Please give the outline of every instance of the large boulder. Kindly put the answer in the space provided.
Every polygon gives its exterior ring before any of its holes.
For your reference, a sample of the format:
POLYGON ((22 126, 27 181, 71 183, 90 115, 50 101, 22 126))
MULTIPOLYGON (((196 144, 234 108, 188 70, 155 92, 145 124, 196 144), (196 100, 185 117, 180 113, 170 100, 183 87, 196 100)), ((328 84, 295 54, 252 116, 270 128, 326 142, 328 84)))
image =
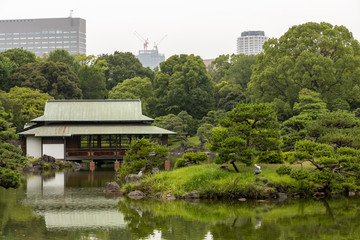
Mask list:
POLYGON ((121 190, 120 186, 115 182, 106 182, 105 184, 105 188, 104 193, 119 193, 121 190))
POLYGON ((45 154, 45 156, 44 154, 41 158, 42 161, 49 163, 55 163, 55 158, 51 156, 45 154))
POLYGON ((138 175, 136 174, 128 174, 125 178, 125 182, 128 183, 134 182, 138 181, 138 175))
POLYGON ((141 199, 145 197, 145 195, 142 191, 138 190, 136 190, 131 192, 128 194, 128 196, 129 198, 134 199, 136 200, 141 199))

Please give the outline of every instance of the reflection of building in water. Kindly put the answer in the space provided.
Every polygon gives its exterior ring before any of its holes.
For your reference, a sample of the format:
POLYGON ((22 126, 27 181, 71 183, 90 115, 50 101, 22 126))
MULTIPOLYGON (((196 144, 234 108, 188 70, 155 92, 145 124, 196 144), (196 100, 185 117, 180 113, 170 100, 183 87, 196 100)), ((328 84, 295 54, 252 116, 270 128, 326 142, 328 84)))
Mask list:
MULTIPOLYGON (((81 228, 125 228, 125 224, 123 214, 118 211, 118 199, 106 199, 103 193, 103 187, 67 187, 66 179, 74 179, 75 173, 66 173, 60 172, 54 174, 51 178, 44 176, 30 176, 27 183, 27 196, 24 202, 32 206, 37 214, 44 217, 47 229, 72 228, 70 229, 81 228)), ((86 172, 89 178, 94 177, 94 173, 86 172)), ((78 175, 84 178, 83 174, 78 175)))

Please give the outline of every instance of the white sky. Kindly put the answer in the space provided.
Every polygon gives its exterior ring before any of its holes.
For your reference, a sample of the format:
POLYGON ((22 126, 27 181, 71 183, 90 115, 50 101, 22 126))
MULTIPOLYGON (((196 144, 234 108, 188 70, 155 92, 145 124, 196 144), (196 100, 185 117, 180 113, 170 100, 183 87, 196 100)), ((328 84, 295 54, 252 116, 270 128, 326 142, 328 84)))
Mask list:
POLYGON ((240 0, 90 0, 0 0, 0 19, 50 18, 55 17, 68 17, 71 9, 74 10, 73 17, 79 17, 87 20, 87 54, 113 53, 115 50, 123 52, 131 52, 137 55, 138 51, 144 47, 142 43, 134 34, 135 30, 145 38, 149 38, 149 47, 168 35, 159 45, 159 51, 165 54, 166 58, 176 54, 191 54, 200 55, 203 59, 214 58, 222 54, 236 53, 236 40, 240 35, 242 31, 257 30, 264 30, 266 36, 278 38, 286 32, 291 26, 305 23, 310 21, 317 22, 327 22, 333 25, 343 25, 351 31, 356 39, 360 41, 360 0, 249 0, 245 1, 240 0))

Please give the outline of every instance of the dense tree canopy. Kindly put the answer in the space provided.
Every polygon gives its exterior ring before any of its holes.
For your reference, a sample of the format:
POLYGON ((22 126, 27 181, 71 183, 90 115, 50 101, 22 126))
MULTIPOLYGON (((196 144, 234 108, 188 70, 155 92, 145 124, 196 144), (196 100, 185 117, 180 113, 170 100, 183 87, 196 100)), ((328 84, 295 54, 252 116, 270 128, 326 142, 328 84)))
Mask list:
POLYGON ((175 55, 160 64, 160 72, 157 73, 154 80, 154 85, 155 95, 159 101, 156 104, 155 115, 164 115, 164 113, 170 113, 177 114, 184 110, 196 119, 201 119, 213 106, 213 91, 214 87, 210 76, 206 71, 205 65, 200 57, 192 55, 175 55))
POLYGON ((329 109, 345 109, 350 107, 354 109, 360 105, 360 49, 359 42, 355 40, 349 30, 342 26, 333 26, 327 23, 314 23, 310 22, 305 24, 295 26, 291 28, 282 36, 278 39, 270 39, 263 45, 264 51, 257 56, 257 63, 253 68, 253 73, 248 88, 253 101, 258 102, 271 102, 276 99, 278 99, 288 104, 292 108, 298 100, 298 94, 301 89, 306 88, 312 91, 320 93, 321 99, 323 99, 329 109))
POLYGON ((46 93, 42 93, 38 90, 34 90, 27 88, 13 87, 8 93, 4 92, 0 92, 0 102, 7 112, 9 112, 12 114, 11 121, 18 131, 24 128, 25 124, 30 122, 30 120, 43 115, 45 105, 46 101, 54 99, 53 97, 46 93))
POLYGON ((0 55, 0 90, 4 90, 8 84, 8 80, 11 74, 15 67, 15 64, 6 57, 1 54, 0 55))
POLYGON ((144 114, 147 114, 149 111, 149 100, 153 97, 152 84, 149 78, 144 78, 136 77, 131 79, 127 79, 117 85, 110 91, 109 92, 109 99, 140 99, 142 103, 142 109, 144 114))
POLYGON ((5 51, 0 54, 1 55, 8 58, 16 67, 18 67, 25 64, 37 62, 36 55, 33 53, 29 51, 22 49, 19 48, 15 49, 10 49, 5 51))
POLYGON ((44 93, 48 93, 56 99, 77 99, 82 97, 82 93, 79 87, 79 79, 75 73, 70 70, 68 66, 64 63, 58 62, 59 63, 51 62, 44 62, 39 64, 35 63, 25 64, 19 67, 10 78, 10 86, 8 86, 8 90, 9 89, 15 86, 23 87, 27 87, 33 89, 37 89, 44 93))
POLYGON ((106 83, 107 89, 110 90, 119 83, 123 82, 126 79, 130 79, 136 77, 140 77, 142 78, 147 77, 152 80, 155 74, 148 68, 143 67, 139 60, 130 52, 126 52, 126 53, 115 51, 114 54, 104 54, 99 57, 98 60, 104 60, 108 63, 108 67, 105 71, 106 83))

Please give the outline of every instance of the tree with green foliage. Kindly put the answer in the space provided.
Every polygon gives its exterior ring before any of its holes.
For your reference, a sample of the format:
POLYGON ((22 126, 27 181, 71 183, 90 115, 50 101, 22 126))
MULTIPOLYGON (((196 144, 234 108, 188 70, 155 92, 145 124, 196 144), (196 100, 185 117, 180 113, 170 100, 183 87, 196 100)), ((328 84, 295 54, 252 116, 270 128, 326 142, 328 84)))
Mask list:
POLYGON ((218 83, 221 81, 228 71, 231 65, 230 61, 229 60, 229 56, 228 54, 226 55, 222 55, 218 56, 215 60, 211 62, 209 66, 207 68, 208 72, 212 78, 213 81, 217 83, 218 83))
POLYGON ((9 49, 1 53, 0 53, 3 57, 7 57, 16 67, 19 67, 25 64, 34 63, 36 63, 37 62, 36 55, 32 52, 22 49, 18 48, 13 48, 15 49, 9 49))
POLYGON ((320 94, 310 90, 306 89, 302 89, 299 93, 299 102, 296 102, 294 106, 294 112, 296 115, 288 119, 281 124, 281 133, 283 142, 282 149, 285 151, 289 151, 293 150, 295 145, 296 141, 305 139, 308 135, 307 127, 312 125, 313 120, 317 119, 319 115, 327 113, 326 104, 320 98, 320 94))
POLYGON ((218 152, 217 163, 224 163, 228 162, 232 164, 237 172, 238 172, 235 162, 237 161, 245 163, 249 165, 260 153, 276 151, 280 151, 280 142, 279 125, 277 120, 275 111, 270 104, 242 104, 237 105, 232 111, 227 113, 225 118, 220 120, 220 127, 215 127, 213 130, 213 135, 211 141, 211 150, 218 152))
POLYGON ((348 147, 340 147, 334 150, 334 147, 327 144, 323 144, 308 140, 305 140, 296 142, 295 151, 295 158, 302 163, 309 162, 314 168, 312 171, 299 175, 301 172, 292 170, 291 176, 299 180, 306 179, 318 189, 314 190, 325 192, 328 196, 332 192, 347 192, 350 190, 356 190, 359 188, 357 183, 359 178, 360 168, 360 157, 359 150, 348 147))
POLYGON ((11 128, 11 122, 9 124, 10 114, 6 113, 2 107, 0 107, 0 186, 6 188, 15 188, 19 186, 20 182, 20 176, 16 168, 19 167, 23 167, 26 163, 26 158, 21 156, 21 150, 9 142, 18 138, 15 132, 15 128, 11 128))
POLYGON ((339 109, 356 109, 360 104, 360 47, 359 43, 353 36, 349 30, 342 26, 333 26, 327 23, 316 23, 310 22, 300 25, 294 26, 278 39, 274 38, 267 41, 263 46, 264 52, 257 55, 257 62, 253 69, 253 73, 248 88, 252 101, 257 102, 271 102, 278 99, 288 104, 291 110, 299 99, 299 90, 306 88, 312 91, 319 93, 321 98, 326 104, 328 109, 332 110, 339 109))
POLYGON ((1 54, 0 55, 0 90, 5 90, 7 85, 9 84, 8 81, 9 78, 16 66, 15 65, 11 60, 1 54))
POLYGON ((177 159, 176 163, 174 168, 176 169, 182 167, 186 167, 199 164, 204 161, 208 160, 208 156, 206 153, 202 152, 195 152, 197 153, 192 152, 188 152, 183 154, 182 158, 177 159))
POLYGON ((213 106, 213 93, 214 87, 210 76, 207 72, 202 59, 198 56, 181 54, 183 55, 175 55, 160 64, 160 71, 156 74, 153 85, 157 101, 155 104, 154 115, 173 114, 177 114, 184 110, 189 114, 196 119, 201 119, 213 106))
POLYGON ((230 83, 225 81, 223 81, 215 85, 215 94, 214 92, 215 105, 216 109, 221 109, 227 111, 231 111, 234 107, 237 104, 241 102, 246 102, 246 98, 245 94, 243 90, 239 84, 230 83))
POLYGON ((308 133, 309 139, 316 141, 314 142, 330 144, 336 148, 341 147, 347 147, 360 148, 360 120, 356 118, 354 113, 338 110, 339 111, 330 112, 322 114, 315 120, 310 122, 306 125, 306 130, 308 133))
POLYGON ((25 124, 30 122, 30 120, 38 117, 43 115, 45 105, 46 101, 54 99, 53 97, 46 93, 42 93, 38 90, 33 90, 28 88, 14 87, 8 93, 4 92, 0 92, 0 102, 7 112, 11 113, 12 117, 11 118, 12 125, 15 126, 17 131, 23 129, 25 124))
POLYGON ((82 91, 83 95, 83 99, 104 99, 108 96, 108 92, 106 89, 106 81, 104 73, 101 69, 96 67, 97 66, 82 66, 79 71, 78 78, 79 76, 80 83, 80 87, 82 91))
POLYGON ((200 126, 197 131, 197 136, 198 136, 201 143, 201 147, 202 145, 203 147, 206 142, 211 143, 212 131, 212 130, 214 127, 213 125, 206 123, 205 123, 201 125, 200 126))
POLYGON ((256 56, 254 55, 249 55, 239 54, 237 55, 233 54, 230 58, 230 62, 231 64, 228 70, 222 79, 222 81, 224 81, 235 84, 239 84, 243 90, 247 90, 247 85, 250 81, 252 74, 252 68, 251 70, 252 65, 256 64, 256 56))
POLYGON ((50 52, 48 57, 46 59, 47 62, 53 62, 60 63, 58 62, 65 63, 73 72, 77 73, 79 68, 79 64, 75 60, 74 56, 70 54, 67 50, 63 49, 57 49, 55 50, 50 52))
POLYGON ((149 78, 145 78, 135 77, 136 78, 126 79, 122 82, 117 84, 110 92, 109 90, 109 99, 139 99, 141 100, 143 112, 146 114, 149 113, 149 102, 153 96, 152 85, 152 84, 149 78))
POLYGON ((103 54, 98 57, 97 61, 105 60, 109 66, 105 69, 106 85, 107 89, 110 90, 118 84, 123 82, 125 79, 129 79, 137 77, 144 78, 148 77, 151 81, 154 77, 154 72, 149 68, 143 67, 139 60, 130 52, 124 52, 126 53, 115 51, 114 54, 103 54))
POLYGON ((168 154, 168 150, 166 146, 159 144, 155 142, 152 142, 148 139, 143 138, 135 139, 131 142, 129 150, 126 151, 126 154, 123 160, 124 161, 121 167, 117 176, 120 181, 124 181, 125 176, 131 173, 138 173, 142 168, 144 173, 152 172, 153 168, 160 168, 168 154))
POLYGON ((187 141, 187 137, 188 133, 186 131, 187 127, 188 128, 184 122, 180 117, 173 114, 169 114, 164 116, 158 117, 156 117, 153 123, 154 126, 157 126, 178 133, 175 135, 170 135, 169 138, 170 141, 176 140, 180 140, 187 141))
POLYGON ((79 86, 79 79, 75 73, 70 70, 68 66, 64 63, 60 62, 57 63, 53 62, 44 62, 39 64, 33 63, 23 65, 18 68, 9 79, 10 84, 9 89, 15 86, 31 88, 32 89, 39 89, 41 92, 50 94, 52 96, 56 99, 78 99, 82 97, 82 92, 79 86))

